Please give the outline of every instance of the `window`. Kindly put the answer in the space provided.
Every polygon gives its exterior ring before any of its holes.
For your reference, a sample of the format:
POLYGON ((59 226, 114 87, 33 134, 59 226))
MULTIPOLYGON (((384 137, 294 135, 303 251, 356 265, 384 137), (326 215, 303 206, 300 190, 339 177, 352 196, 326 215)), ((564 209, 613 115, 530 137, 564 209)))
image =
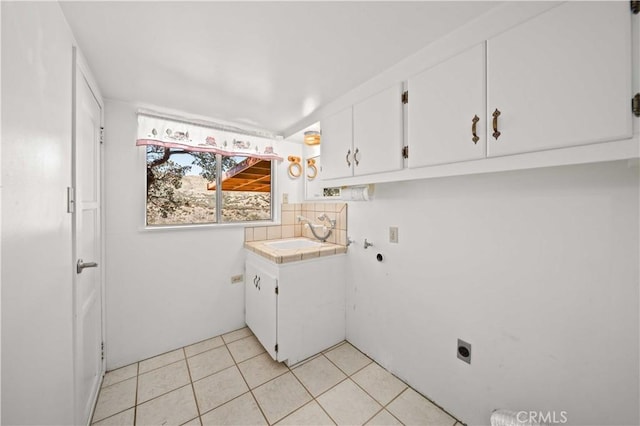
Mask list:
POLYGON ((273 153, 272 140, 234 133, 175 121, 140 115, 137 145, 146 146, 146 226, 162 226, 263 221, 271 221, 273 216, 272 202, 273 188, 272 184, 273 164, 279 157, 273 153))

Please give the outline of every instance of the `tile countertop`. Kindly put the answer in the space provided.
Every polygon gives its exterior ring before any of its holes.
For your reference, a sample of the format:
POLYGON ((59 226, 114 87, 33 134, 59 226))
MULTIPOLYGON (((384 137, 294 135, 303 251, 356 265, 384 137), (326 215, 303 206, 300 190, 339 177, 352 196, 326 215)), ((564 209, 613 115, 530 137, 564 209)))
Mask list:
MULTIPOLYGON (((310 259, 318 257, 328 256, 338 254, 343 254, 347 252, 347 247, 345 246, 329 243, 321 243, 321 246, 296 249, 275 249, 265 243, 272 243, 276 240, 266 240, 262 241, 244 242, 245 249, 249 250, 277 264, 287 263, 310 259)), ((277 241, 285 241, 288 239, 277 240, 277 241)), ((300 239, 299 237, 294 239, 300 239)))

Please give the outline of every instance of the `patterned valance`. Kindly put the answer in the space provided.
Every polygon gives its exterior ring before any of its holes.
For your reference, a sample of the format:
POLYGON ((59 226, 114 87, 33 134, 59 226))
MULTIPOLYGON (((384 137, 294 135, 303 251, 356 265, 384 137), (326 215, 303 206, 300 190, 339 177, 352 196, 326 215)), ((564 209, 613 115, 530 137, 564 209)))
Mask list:
POLYGON ((274 151, 272 139, 238 133, 180 121, 139 114, 138 119, 138 135, 136 145, 141 146, 150 145, 180 149, 193 152, 209 152, 229 156, 258 158, 264 160, 283 160, 274 151))

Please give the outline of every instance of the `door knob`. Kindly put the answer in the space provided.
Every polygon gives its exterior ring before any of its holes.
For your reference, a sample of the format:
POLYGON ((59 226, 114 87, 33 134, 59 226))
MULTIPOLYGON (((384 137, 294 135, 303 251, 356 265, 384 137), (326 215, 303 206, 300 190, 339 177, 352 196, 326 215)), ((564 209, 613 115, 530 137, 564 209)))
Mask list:
POLYGON ((86 268, 93 268, 98 266, 99 265, 95 262, 90 262, 84 263, 82 259, 78 259, 76 267, 76 270, 78 274, 82 273, 82 270, 86 268))

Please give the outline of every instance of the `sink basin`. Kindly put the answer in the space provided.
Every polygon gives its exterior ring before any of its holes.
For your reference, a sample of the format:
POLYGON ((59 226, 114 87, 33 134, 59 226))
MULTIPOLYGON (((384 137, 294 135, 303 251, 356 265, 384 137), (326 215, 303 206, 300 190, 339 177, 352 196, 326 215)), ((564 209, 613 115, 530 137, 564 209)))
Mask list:
POLYGON ((264 243, 271 248, 276 249, 303 249, 308 248, 319 247, 323 244, 320 242, 302 238, 301 238, 299 239, 291 239, 268 242, 264 243))

